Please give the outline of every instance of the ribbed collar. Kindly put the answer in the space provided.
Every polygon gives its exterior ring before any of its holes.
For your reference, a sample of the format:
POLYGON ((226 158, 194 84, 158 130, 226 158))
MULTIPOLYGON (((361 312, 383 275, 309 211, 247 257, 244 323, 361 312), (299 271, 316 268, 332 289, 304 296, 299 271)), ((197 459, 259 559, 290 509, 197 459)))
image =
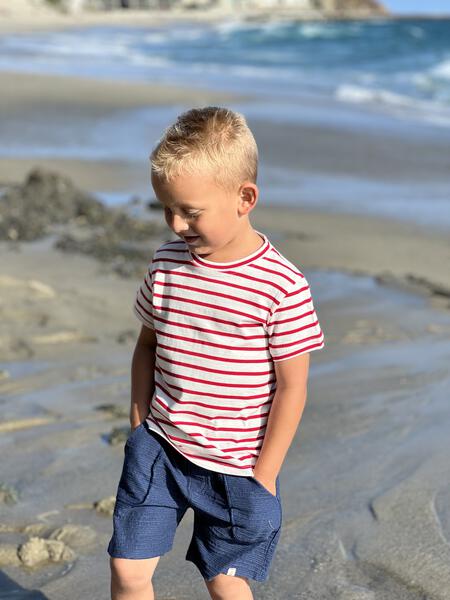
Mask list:
POLYGON ((219 270, 225 270, 238 268, 253 262, 259 259, 269 251, 271 247, 271 243, 265 234, 256 230, 255 230, 263 240, 262 244, 256 251, 251 254, 236 261, 226 262, 220 262, 210 261, 202 258, 190 249, 187 243, 186 246, 193 263, 195 266, 211 268, 219 270))

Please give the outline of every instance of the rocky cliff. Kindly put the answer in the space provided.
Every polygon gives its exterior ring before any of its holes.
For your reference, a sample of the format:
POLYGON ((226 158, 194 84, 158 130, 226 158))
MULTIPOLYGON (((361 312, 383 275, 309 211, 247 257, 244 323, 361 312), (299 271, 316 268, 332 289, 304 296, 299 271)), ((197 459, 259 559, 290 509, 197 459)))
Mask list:
POLYGON ((142 9, 140 11, 165 9, 163 11, 167 16, 173 11, 188 9, 191 14, 193 8, 197 14, 213 12, 215 8, 226 13, 256 15, 271 17, 280 17, 304 19, 341 18, 363 18, 389 15, 388 11, 379 0, 13 0, 0 0, 0 17, 18 17, 27 15, 31 17, 58 14, 74 14, 86 11, 103 12, 108 13, 112 9, 142 9))
POLYGON ((336 16, 350 14, 354 15, 360 13, 366 15, 387 15, 388 11, 379 0, 318 0, 316 1, 312 0, 312 5, 315 5, 319 10, 323 10, 325 14, 336 15, 336 16))

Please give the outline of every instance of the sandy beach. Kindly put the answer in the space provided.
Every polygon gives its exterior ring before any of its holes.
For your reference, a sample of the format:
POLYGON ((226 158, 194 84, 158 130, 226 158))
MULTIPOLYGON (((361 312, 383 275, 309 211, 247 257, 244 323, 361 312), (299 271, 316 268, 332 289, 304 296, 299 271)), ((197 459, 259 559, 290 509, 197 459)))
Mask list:
MULTIPOLYGON (((253 224, 272 236, 279 249, 301 266, 309 278, 328 343, 327 351, 312 358, 309 398, 305 414, 281 473, 284 531, 269 583, 253 587, 260 598, 354 598, 445 599, 450 578, 447 561, 449 537, 446 402, 448 379, 450 316, 448 310, 430 308, 427 298, 381 284, 361 272, 349 276, 333 265, 334 247, 322 248, 321 269, 304 239, 289 240, 293 231, 276 211, 261 210, 253 224)), ((111 529, 110 517, 96 510, 96 503, 113 495, 121 465, 123 442, 112 446, 107 439, 114 429, 127 426, 130 359, 138 327, 130 308, 137 281, 116 276, 92 258, 62 254, 41 241, 12 246, 2 242, 4 261, 0 283, 2 290, 2 352, 8 355, 2 365, 2 452, 8 459, 2 467, 2 481, 18 500, 1 508, 2 544, 18 547, 37 533, 45 538, 65 525, 75 525, 75 531, 62 538, 77 555, 70 561, 27 568, 23 565, 4 565, 1 583, 12 597, 27 598, 26 590, 40 590, 41 598, 70 600, 76 595, 107 598, 108 570, 105 549, 111 529)), ((162 558, 154 580, 160 598, 208 598, 198 573, 183 559, 191 534, 193 516, 189 510, 178 531, 173 551, 162 558)), ((300 222, 295 234, 301 238, 303 223, 313 224, 315 215, 289 214, 300 222)))
MULTIPOLYGON (((328 346, 312 355, 308 401, 304 416, 280 475, 284 527, 269 581, 262 585, 251 583, 257 599, 447 600, 450 583, 450 549, 448 402, 450 346, 450 240, 447 232, 433 227, 373 216, 292 207, 279 196, 276 205, 261 186, 261 198, 251 218, 254 228, 265 232, 275 246, 307 275, 328 346)), ((111 531, 111 503, 98 504, 114 495, 122 462, 129 399, 131 354, 140 327, 130 308, 146 264, 143 259, 132 276, 123 276, 106 263, 78 252, 57 250, 53 244, 64 231, 80 234, 77 225, 52 227, 49 234, 33 241, 0 240, 2 263, 0 274, 0 360, 2 473, 0 479, 0 597, 5 598, 63 600, 108 598, 109 574, 106 547, 111 531), (37 536, 48 560, 33 566, 24 546, 37 536)), ((410 140, 363 130, 350 137, 336 128, 301 123, 289 128, 250 118, 266 167, 288 166, 348 177, 388 177, 403 182, 445 181, 448 176, 446 139, 410 140), (302 139, 301 152, 294 150, 298 139, 302 139)), ((180 87, 0 72, 2 127, 5 149, 18 131, 44 132, 50 113, 55 123, 82 122, 87 129, 107 115, 125 119, 129 111, 146 107, 175 107, 211 103, 238 103, 242 106, 254 99, 180 87)), ((39 166, 69 177, 77 187, 94 194, 100 191, 130 195, 144 189, 142 203, 151 196, 146 155, 130 156, 130 160, 13 155, 5 150, 0 158, 0 184, 5 188, 21 184, 31 168, 39 166)), ((178 530, 173 550, 161 559, 154 578, 156 597, 163 599, 209 598, 198 571, 183 558, 192 532, 193 513, 189 510, 178 530)), ((158 211, 150 211, 158 234, 148 239, 148 260, 161 241, 174 238, 158 211)))
POLYGON ((41 2, 35 3, 24 0, 15 0, 14 4, 5 0, 0 0, 0 31, 7 32, 18 32, 50 30, 101 25, 125 25, 131 27, 172 23, 176 21, 192 22, 193 20, 203 22, 218 20, 230 15, 230 10, 217 9, 204 13, 200 12, 196 14, 189 11, 173 10, 167 12, 161 11, 122 10, 96 11, 83 10, 71 12, 60 10, 47 6, 41 2))
MULTIPOLYGON (((172 7, 170 11, 148 9, 144 11, 136 9, 99 11, 91 10, 75 10, 71 12, 66 10, 60 10, 46 6, 41 2, 27 2, 27 0, 15 0, 13 4, 5 0, 0 0, 0 31, 6 32, 10 31, 17 32, 36 31, 98 26, 123 26, 136 27, 173 24, 174 22, 197 23, 219 22, 225 19, 238 17, 244 19, 257 21, 261 20, 272 21, 275 16, 271 7, 240 5, 238 13, 233 6, 222 6, 210 7, 207 11, 184 9, 177 7, 172 7)), ((303 5, 299 10, 295 6, 285 5, 278 7, 276 18, 280 20, 296 19, 301 21, 320 20, 324 18, 320 11, 314 10, 307 11, 303 5)), ((371 10, 354 10, 353 18, 371 18, 371 10)), ((387 13, 379 16, 387 17, 387 13)))

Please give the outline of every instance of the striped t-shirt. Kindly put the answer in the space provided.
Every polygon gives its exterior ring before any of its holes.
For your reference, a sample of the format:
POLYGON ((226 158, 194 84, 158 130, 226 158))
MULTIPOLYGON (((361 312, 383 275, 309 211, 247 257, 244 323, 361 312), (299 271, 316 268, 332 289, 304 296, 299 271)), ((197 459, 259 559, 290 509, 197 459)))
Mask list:
POLYGON ((226 474, 251 476, 262 445, 269 413, 276 388, 274 361, 282 361, 324 347, 324 338, 314 307, 308 282, 298 268, 278 252, 264 234, 258 231, 263 241, 260 248, 246 257, 233 262, 216 262, 205 260, 191 250, 184 240, 165 242, 157 249, 136 295, 133 311, 143 324, 155 330, 157 339, 154 395, 149 401, 148 425, 190 461, 204 468, 226 474))

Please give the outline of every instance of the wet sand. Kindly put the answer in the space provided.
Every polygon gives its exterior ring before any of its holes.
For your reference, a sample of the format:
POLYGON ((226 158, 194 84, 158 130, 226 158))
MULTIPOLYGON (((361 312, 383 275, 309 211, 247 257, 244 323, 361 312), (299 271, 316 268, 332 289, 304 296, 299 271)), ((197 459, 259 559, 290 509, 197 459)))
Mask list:
MULTIPOLYGON (((254 586, 259 598, 352 598, 445 599, 450 579, 448 552, 449 531, 447 458, 449 450, 446 390, 449 384, 450 312, 431 308, 423 297, 377 284, 370 276, 345 275, 334 270, 303 269, 309 278, 328 343, 327 350, 312 355, 308 401, 304 416, 281 473, 284 530, 268 584, 254 586)), ((108 569, 105 551, 111 528, 110 519, 94 510, 93 503, 114 494, 122 462, 122 445, 110 446, 106 438, 115 427, 127 426, 127 419, 97 409, 106 404, 117 405, 126 415, 129 395, 129 368, 134 339, 140 327, 130 309, 136 282, 105 274, 92 258, 67 257, 34 243, 6 253, 8 267, 0 279, 6 323, 15 322, 14 335, 32 348, 33 355, 2 364, 3 424, 13 423, 13 429, 2 434, 3 481, 17 490, 17 504, 0 506, 0 525, 20 527, 39 523, 51 531, 68 523, 91 528, 96 534, 95 543, 77 546, 75 561, 29 570, 19 566, 4 566, 5 575, 24 589, 39 589, 48 599, 63 600, 78 597, 107 597, 108 569), (52 342, 49 335, 64 331, 82 336, 52 342), (32 276, 41 285, 26 286, 32 276)), ((162 558, 155 577, 155 587, 161 598, 208 598, 198 571, 183 559, 192 531, 193 512, 188 511, 178 530, 173 551, 162 558)), ((3 534, 3 542, 24 543, 26 533, 3 534)))
MULTIPOLYGON (((450 345, 449 269, 449 237, 434 230, 376 218, 267 206, 262 198, 251 218, 254 227, 267 233, 273 244, 308 276, 327 343, 326 349, 312 354, 308 401, 302 421, 281 472, 280 484, 283 508, 283 531, 267 584, 251 583, 257 598, 372 600, 446 600, 450 583, 450 548, 448 400, 450 345)), ((106 547, 111 531, 111 519, 96 509, 95 503, 115 493, 122 462, 123 446, 107 443, 112 429, 127 426, 130 361, 139 325, 131 310, 138 279, 123 279, 95 259, 53 250, 51 238, 28 243, 0 242, 1 263, 0 284, 2 330, 0 334, 1 442, 3 458, 0 493, 0 543, 14 549, 33 536, 64 538, 76 557, 32 568, 20 563, 3 566, 0 583, 5 598, 37 598, 53 600, 108 597, 109 576, 106 547), (82 527, 76 534, 54 534, 67 523, 82 527), (115 404, 116 413, 98 407, 115 404)), ((184 557, 192 531, 193 514, 189 510, 177 531, 173 550, 161 559, 154 578, 157 599, 209 598, 199 573, 184 557)), ((66 161, 66 168, 77 183, 95 192, 115 173, 116 165, 105 160, 96 174, 96 160, 81 184, 80 161, 66 161)), ((54 101, 93 118, 102 101, 94 98, 92 108, 85 92, 80 103, 59 98, 56 90, 54 101)), ((20 157, 0 160, 0 182, 22 180, 20 157)), ((160 102, 179 102, 166 89, 160 102)), ((32 110, 33 103, 18 109, 21 116, 32 110)), ((3 109, 16 111, 13 97, 3 109)), ((335 142, 329 140, 327 153, 336 152, 335 142)), ((153 246, 163 240, 149 240, 149 260, 153 246)), ((119 109, 127 107, 127 100, 122 98, 119 109)))
MULTIPOLYGON (((183 106, 198 106, 246 100, 243 95, 218 93, 205 89, 193 89, 161 84, 96 80, 92 79, 0 72, 0 112, 4 117, 0 125, 2 148, 0 152, 0 186, 21 182, 33 166, 40 166, 71 177, 82 188, 92 190, 104 190, 110 192, 127 192, 130 196, 148 188, 148 155, 157 132, 149 131, 149 142, 144 151, 134 147, 130 131, 130 150, 116 158, 112 156, 88 158, 80 158, 92 132, 101 123, 106 131, 97 135, 106 147, 120 146, 117 140, 104 139, 114 125, 128 120, 133 111, 159 108, 162 112, 168 105, 183 106), (7 150, 21 142, 26 146, 40 148, 38 156, 17 151, 13 154, 7 150), (75 157, 67 156, 67 146, 74 146, 78 149, 75 157), (50 155, 42 155, 41 145, 51 145, 50 155)), ((160 136, 162 124, 157 129, 160 136)))
POLYGON ((80 115, 98 118, 111 111, 125 108, 129 110, 136 107, 166 105, 169 98, 171 104, 183 103, 188 104, 199 104, 221 100, 225 102, 231 98, 236 99, 238 95, 229 95, 208 90, 189 89, 172 85, 124 81, 97 80, 79 77, 67 77, 39 74, 28 74, 9 72, 0 72, 2 87, 2 94, 0 98, 0 110, 10 118, 22 114, 23 110, 33 111, 28 115, 30 119, 54 114, 55 110, 64 110, 67 118, 76 116, 75 111, 80 115))

